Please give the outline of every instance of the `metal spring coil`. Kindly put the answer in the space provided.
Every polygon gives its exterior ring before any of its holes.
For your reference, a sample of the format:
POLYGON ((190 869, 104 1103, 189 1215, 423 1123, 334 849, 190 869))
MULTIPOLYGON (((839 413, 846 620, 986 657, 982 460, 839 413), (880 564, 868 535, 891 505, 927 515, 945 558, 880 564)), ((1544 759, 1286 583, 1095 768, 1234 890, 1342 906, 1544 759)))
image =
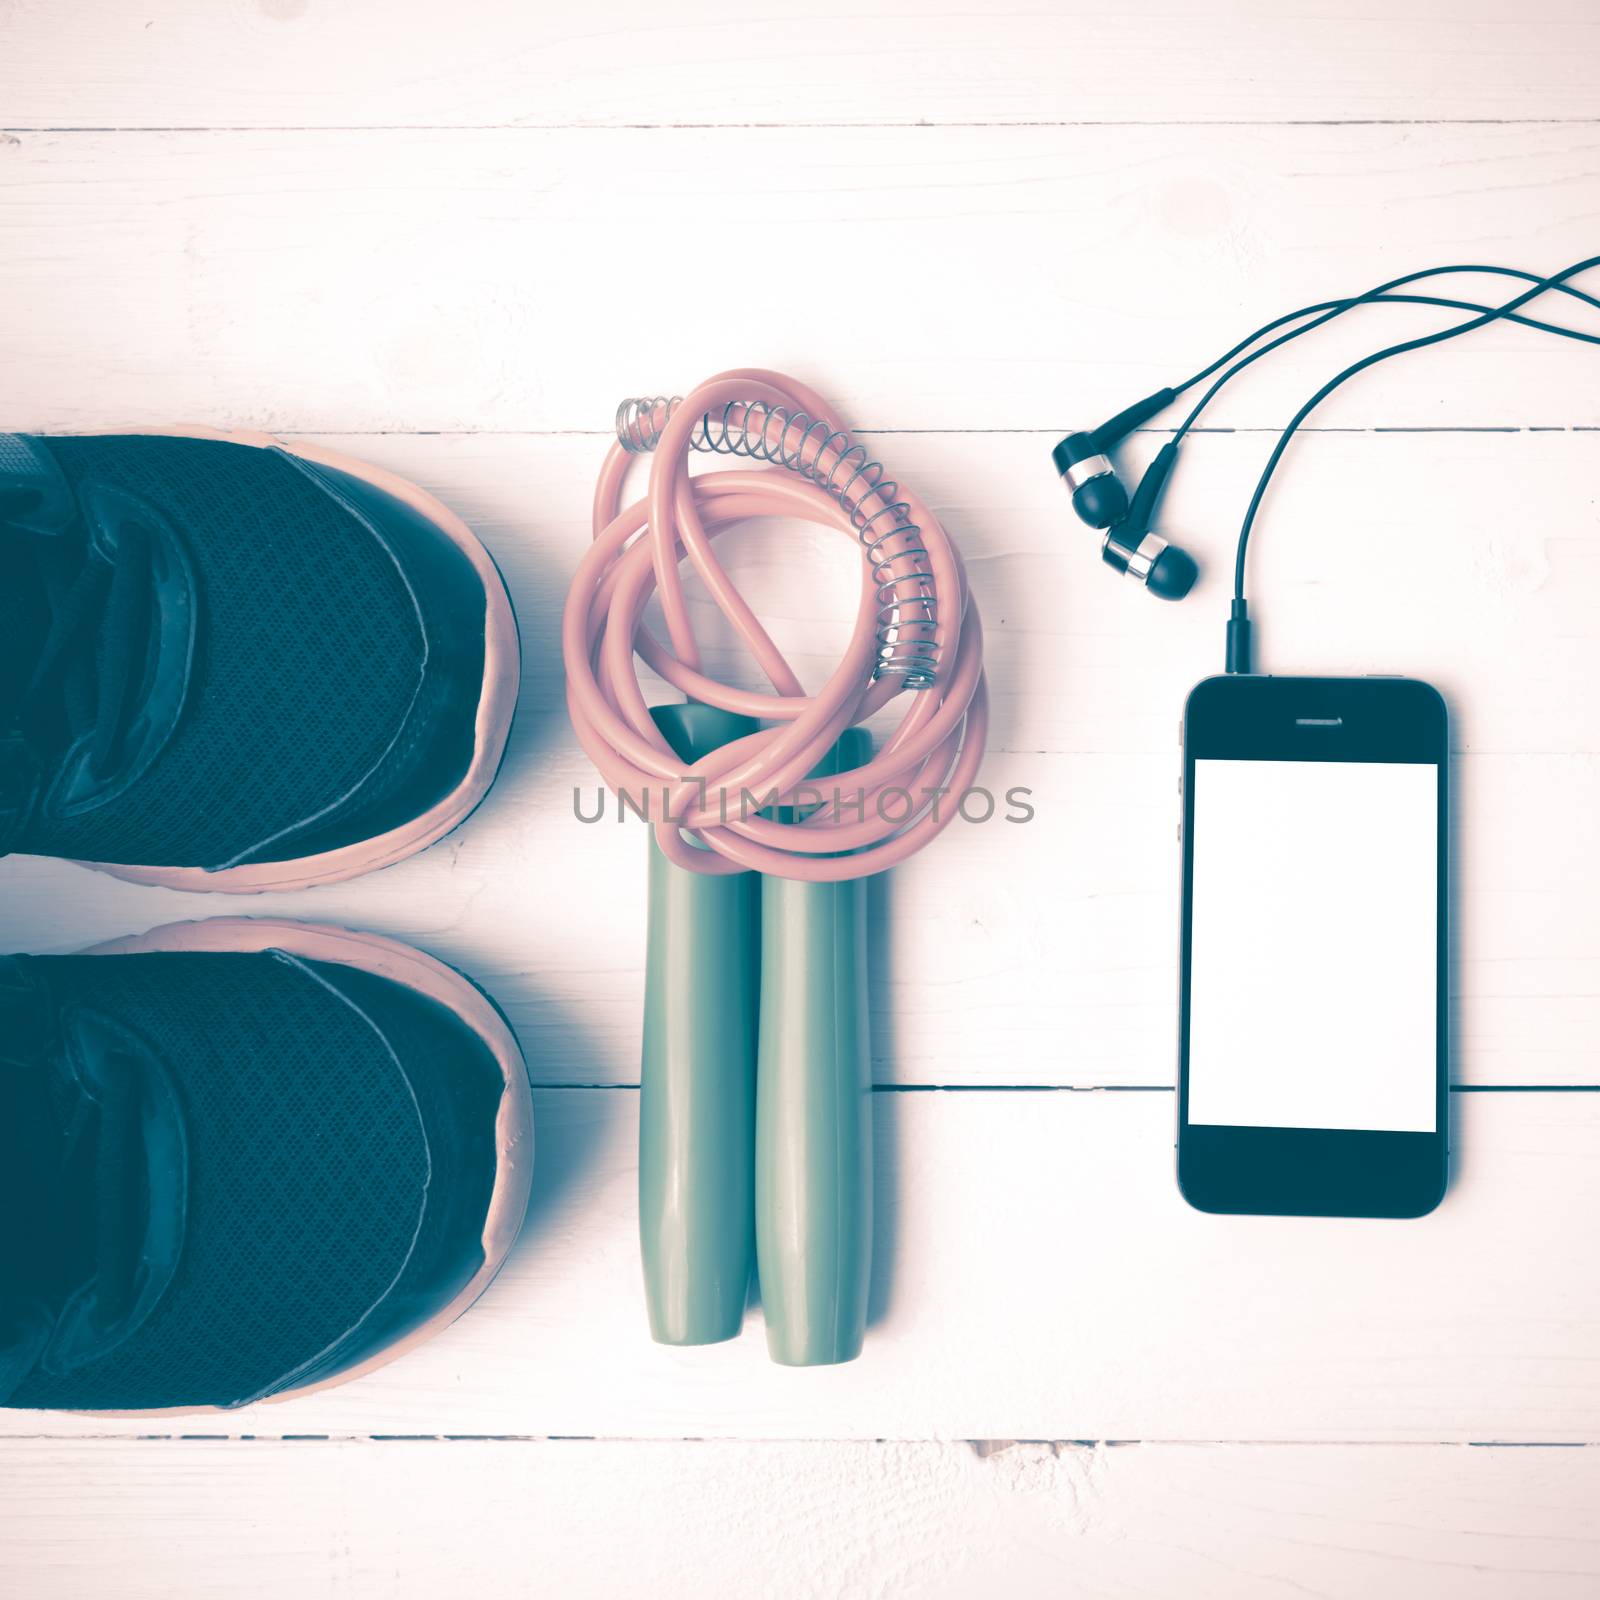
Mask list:
MULTIPOLYGON (((758 401, 732 401, 716 416, 704 413, 690 434, 690 448, 701 452, 760 461, 799 473, 834 498, 847 513, 869 562, 876 588, 878 650, 873 679, 896 676, 910 689, 926 689, 936 684, 939 666, 938 599, 920 529, 910 518, 910 505, 896 499, 898 485, 851 435, 800 410, 758 401)), ((653 451, 682 396, 626 398, 616 410, 616 436, 625 450, 639 455, 653 451)))

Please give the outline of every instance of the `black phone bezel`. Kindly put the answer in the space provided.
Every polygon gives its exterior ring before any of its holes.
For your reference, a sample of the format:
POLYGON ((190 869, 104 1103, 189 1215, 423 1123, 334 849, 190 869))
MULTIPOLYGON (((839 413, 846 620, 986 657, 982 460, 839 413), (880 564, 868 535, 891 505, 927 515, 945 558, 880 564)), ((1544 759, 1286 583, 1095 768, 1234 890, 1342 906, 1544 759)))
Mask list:
POLYGON ((1183 820, 1177 1164, 1179 1189, 1196 1209, 1216 1213, 1407 1218, 1425 1215, 1441 1202, 1448 1182, 1448 718, 1443 698, 1428 683, 1402 677, 1317 678, 1232 675, 1204 679, 1187 698, 1183 728, 1183 820), (1197 759, 1238 759, 1432 763, 1439 771, 1437 839, 1436 1127, 1433 1133, 1245 1127, 1189 1124, 1188 1103, 1193 857, 1194 764, 1197 759))

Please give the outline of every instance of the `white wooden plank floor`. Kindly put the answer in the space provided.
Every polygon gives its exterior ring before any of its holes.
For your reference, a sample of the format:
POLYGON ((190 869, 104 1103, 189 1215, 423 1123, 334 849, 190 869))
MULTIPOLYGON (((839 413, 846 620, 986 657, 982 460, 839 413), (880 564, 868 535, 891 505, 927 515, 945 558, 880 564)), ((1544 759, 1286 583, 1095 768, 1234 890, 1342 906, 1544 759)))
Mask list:
MULTIPOLYGON (((1270 314, 1450 258, 1556 269, 1600 241, 1600 15, 1583 0, 1008 5, 1002 12, 874 0, 835 12, 459 0, 446 14, 420 0, 11 0, 0 21, 0 428, 85 429, 192 421, 315 435, 405 472, 462 510, 505 566, 528 642, 523 705, 505 778, 468 828, 424 856, 356 884, 253 904, 406 936, 472 971, 509 1009, 539 1082, 536 1196, 527 1233, 490 1296, 441 1339, 358 1385, 196 1424, 0 1413, 0 1592, 21 1595, 717 1595, 1580 1596, 1600 1591, 1600 1059, 1600 710, 1600 397, 1592 352, 1504 329, 1396 363, 1340 394, 1289 458, 1252 555, 1264 663, 1278 670, 1413 671, 1447 692, 1456 758, 1455 1186, 1441 1211, 1415 1225, 1201 1218, 1171 1182, 1176 719, 1186 687, 1219 662, 1229 539, 1274 430, 1325 372, 1430 318, 1380 307, 1251 372, 1189 447, 1163 521, 1210 564, 1187 606, 1163 608, 1104 577, 1047 464, 1052 439, 1186 374, 1270 314), (879 1208, 873 1327, 860 1363, 801 1374, 767 1364, 757 1310, 737 1345, 669 1353, 644 1334, 632 1214, 644 848, 639 830, 577 824, 570 796, 593 781, 565 726, 552 632, 615 402, 752 362, 793 369, 840 404, 955 533, 985 613, 997 719, 986 784, 1033 790, 1034 822, 956 827, 876 893, 873 980, 879 1208)), ((141 890, 48 862, 0 861, 0 948, 48 950, 238 904, 141 890)), ((798 661, 824 669, 853 592, 848 551, 786 528, 740 551, 739 577, 798 661)))

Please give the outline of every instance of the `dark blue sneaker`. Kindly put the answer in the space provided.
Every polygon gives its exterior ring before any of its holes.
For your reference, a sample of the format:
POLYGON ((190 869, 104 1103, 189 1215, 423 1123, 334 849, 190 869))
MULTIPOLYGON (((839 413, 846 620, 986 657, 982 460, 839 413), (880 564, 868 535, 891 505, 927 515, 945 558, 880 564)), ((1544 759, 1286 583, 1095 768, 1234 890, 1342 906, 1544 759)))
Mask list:
POLYGON ((527 1202, 532 1155, 531 1099, 522 1055, 499 1012, 471 983, 430 957, 387 939, 296 923, 222 919, 175 925, 73 957, 0 957, 0 1406, 106 1411, 224 1408, 295 1395, 363 1373, 449 1323, 485 1289, 513 1243, 527 1202))
POLYGON ((513 609, 490 557, 461 521, 425 492, 391 474, 311 446, 280 447, 264 436, 207 437, 151 435, 40 438, 0 434, 0 850, 73 858, 137 881, 200 890, 287 890, 354 876, 421 850, 462 821, 489 789, 503 753, 518 689, 519 655, 513 609))

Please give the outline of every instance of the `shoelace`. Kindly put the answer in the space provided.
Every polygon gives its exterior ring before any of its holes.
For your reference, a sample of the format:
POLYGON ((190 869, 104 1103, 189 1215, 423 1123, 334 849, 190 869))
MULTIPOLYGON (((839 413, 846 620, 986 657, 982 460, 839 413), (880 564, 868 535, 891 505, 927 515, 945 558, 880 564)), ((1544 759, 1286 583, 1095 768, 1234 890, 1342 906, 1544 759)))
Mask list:
POLYGON ((93 732, 89 759, 97 776, 109 770, 125 725, 147 631, 150 554, 148 533, 131 519, 119 528, 114 558, 108 563, 76 540, 26 535, 20 559, 34 561, 52 616, 35 667, 21 694, 18 724, 31 741, 49 751, 63 748, 90 728, 93 732), (98 635, 98 646, 84 647, 98 635))

